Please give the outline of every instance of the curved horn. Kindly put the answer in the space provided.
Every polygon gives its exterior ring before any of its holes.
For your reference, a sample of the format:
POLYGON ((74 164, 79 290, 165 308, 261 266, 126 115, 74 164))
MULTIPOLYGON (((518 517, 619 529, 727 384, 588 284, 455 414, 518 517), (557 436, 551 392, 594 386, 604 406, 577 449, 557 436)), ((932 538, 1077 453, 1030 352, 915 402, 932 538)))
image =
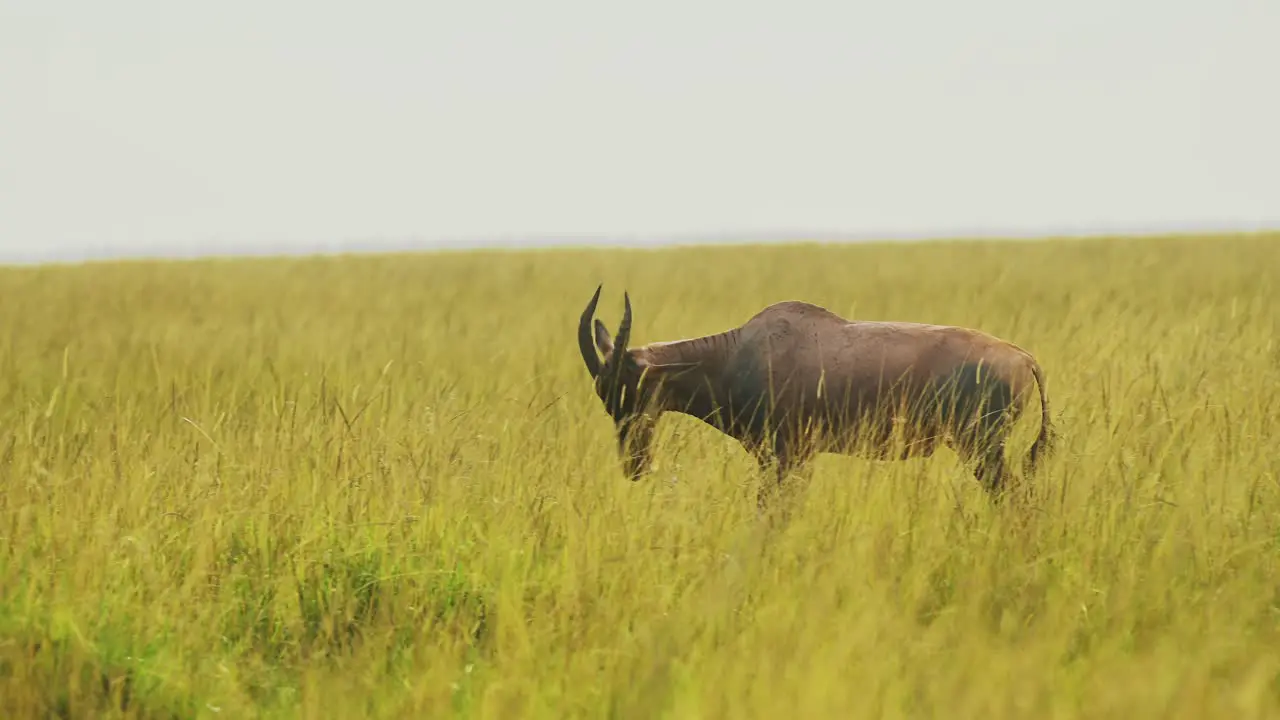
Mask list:
POLYGON ((580 352, 588 370, 593 378, 599 374, 600 368, 600 361, 592 341, 591 321, 601 293, 602 283, 596 290, 581 316, 578 331, 578 341, 580 352))
POLYGON ((626 351, 628 345, 632 321, 632 311, 628 293, 624 292, 624 314, 619 327, 618 332, 614 340, 614 351, 615 355, 626 351))

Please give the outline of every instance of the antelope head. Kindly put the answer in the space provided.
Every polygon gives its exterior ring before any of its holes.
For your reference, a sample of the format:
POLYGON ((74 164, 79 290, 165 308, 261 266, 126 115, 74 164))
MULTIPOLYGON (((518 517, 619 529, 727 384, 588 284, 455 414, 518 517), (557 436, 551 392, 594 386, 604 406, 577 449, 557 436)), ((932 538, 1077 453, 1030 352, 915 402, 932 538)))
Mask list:
POLYGON ((651 461, 650 448, 656 417, 650 413, 653 396, 642 387, 642 380, 650 366, 643 351, 627 349, 633 320, 629 296, 624 291, 624 313, 616 335, 612 337, 601 320, 593 318, 602 286, 598 287, 581 316, 578 329, 578 344, 584 362, 593 380, 595 392, 614 422, 618 435, 618 447, 627 476, 635 482, 648 470, 651 461))

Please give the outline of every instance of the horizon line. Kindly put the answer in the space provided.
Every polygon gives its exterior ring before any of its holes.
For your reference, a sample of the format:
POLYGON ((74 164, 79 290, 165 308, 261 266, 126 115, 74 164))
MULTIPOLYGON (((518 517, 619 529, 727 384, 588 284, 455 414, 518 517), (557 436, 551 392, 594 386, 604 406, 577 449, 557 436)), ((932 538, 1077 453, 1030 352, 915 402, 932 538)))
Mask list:
POLYGON ((1280 223, 1206 223, 1107 225, 1032 229, 998 228, 925 232, 776 231, 639 233, 496 233, 487 235, 440 238, 367 236, 359 239, 342 239, 304 243, 244 241, 224 244, 208 243, 182 247, 159 244, 11 252, 0 250, 0 266, 30 266, 142 261, 193 261, 215 259, 260 259, 319 256, 452 253, 474 251, 501 251, 516 252, 606 249, 664 249, 799 244, 867 244, 888 243, 925 244, 937 242, 1034 242, 1078 239, 1179 237, 1216 235, 1245 236, 1280 233, 1280 223))

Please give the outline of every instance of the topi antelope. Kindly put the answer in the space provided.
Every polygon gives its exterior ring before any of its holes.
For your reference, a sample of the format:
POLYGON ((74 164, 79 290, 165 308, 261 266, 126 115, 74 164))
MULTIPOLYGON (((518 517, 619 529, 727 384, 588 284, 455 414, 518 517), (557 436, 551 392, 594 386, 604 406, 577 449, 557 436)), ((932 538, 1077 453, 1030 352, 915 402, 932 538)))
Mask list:
MULTIPOLYGON (((971 328, 903 322, 850 321, 814 304, 790 300, 770 305, 736 328, 698 338, 628 347, 633 318, 629 296, 624 292, 624 314, 616 336, 611 337, 603 322, 593 319, 602 288, 598 287, 581 316, 578 331, 579 348, 598 395, 614 421, 624 470, 635 481, 650 469, 652 432, 660 414, 667 411, 692 415, 739 441, 764 469, 775 467, 778 483, 818 452, 860 454, 885 461, 929 456, 944 442, 966 463, 993 500, 998 500, 1010 480, 1003 453, 1008 434, 1029 398, 1033 383, 1038 386, 1042 424, 1023 466, 1030 475, 1054 439, 1042 370, 1031 354, 1012 344, 971 328)), ((757 498, 762 509, 774 484, 766 482, 757 498)))

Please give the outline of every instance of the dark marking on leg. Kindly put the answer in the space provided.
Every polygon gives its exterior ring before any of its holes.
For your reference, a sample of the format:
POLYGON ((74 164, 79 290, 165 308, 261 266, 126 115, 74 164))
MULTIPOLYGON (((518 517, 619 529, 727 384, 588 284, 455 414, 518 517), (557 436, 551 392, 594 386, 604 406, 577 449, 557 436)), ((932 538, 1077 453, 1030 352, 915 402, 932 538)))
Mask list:
POLYGON ((761 453, 758 457, 758 462, 760 473, 757 489, 757 511, 760 515, 765 511, 785 472, 783 465, 777 458, 761 453))
POLYGON ((814 453, 811 443, 806 442, 804 437, 792 428, 786 428, 773 434, 772 441, 765 446, 771 448, 768 462, 761 460, 760 464, 762 472, 757 498, 757 509, 762 515, 775 501, 788 506, 791 500, 806 483, 807 478, 801 477, 791 478, 793 474, 802 475, 806 465, 814 453), (799 484, 796 488, 785 485, 789 479, 793 479, 799 484))
POLYGON ((1010 484, 1011 477, 1004 459, 1005 443, 1010 424, 1013 394, 1009 384, 988 369, 976 364, 967 364, 958 369, 938 385, 933 408, 943 426, 949 428, 953 447, 964 462, 972 467, 975 477, 995 502, 999 500, 1010 484))
POLYGON ((973 472, 976 478, 995 502, 1000 502, 1009 486, 1011 477, 1008 470, 1004 456, 1004 442, 998 442, 990 445, 983 449, 983 453, 977 458, 973 472))

